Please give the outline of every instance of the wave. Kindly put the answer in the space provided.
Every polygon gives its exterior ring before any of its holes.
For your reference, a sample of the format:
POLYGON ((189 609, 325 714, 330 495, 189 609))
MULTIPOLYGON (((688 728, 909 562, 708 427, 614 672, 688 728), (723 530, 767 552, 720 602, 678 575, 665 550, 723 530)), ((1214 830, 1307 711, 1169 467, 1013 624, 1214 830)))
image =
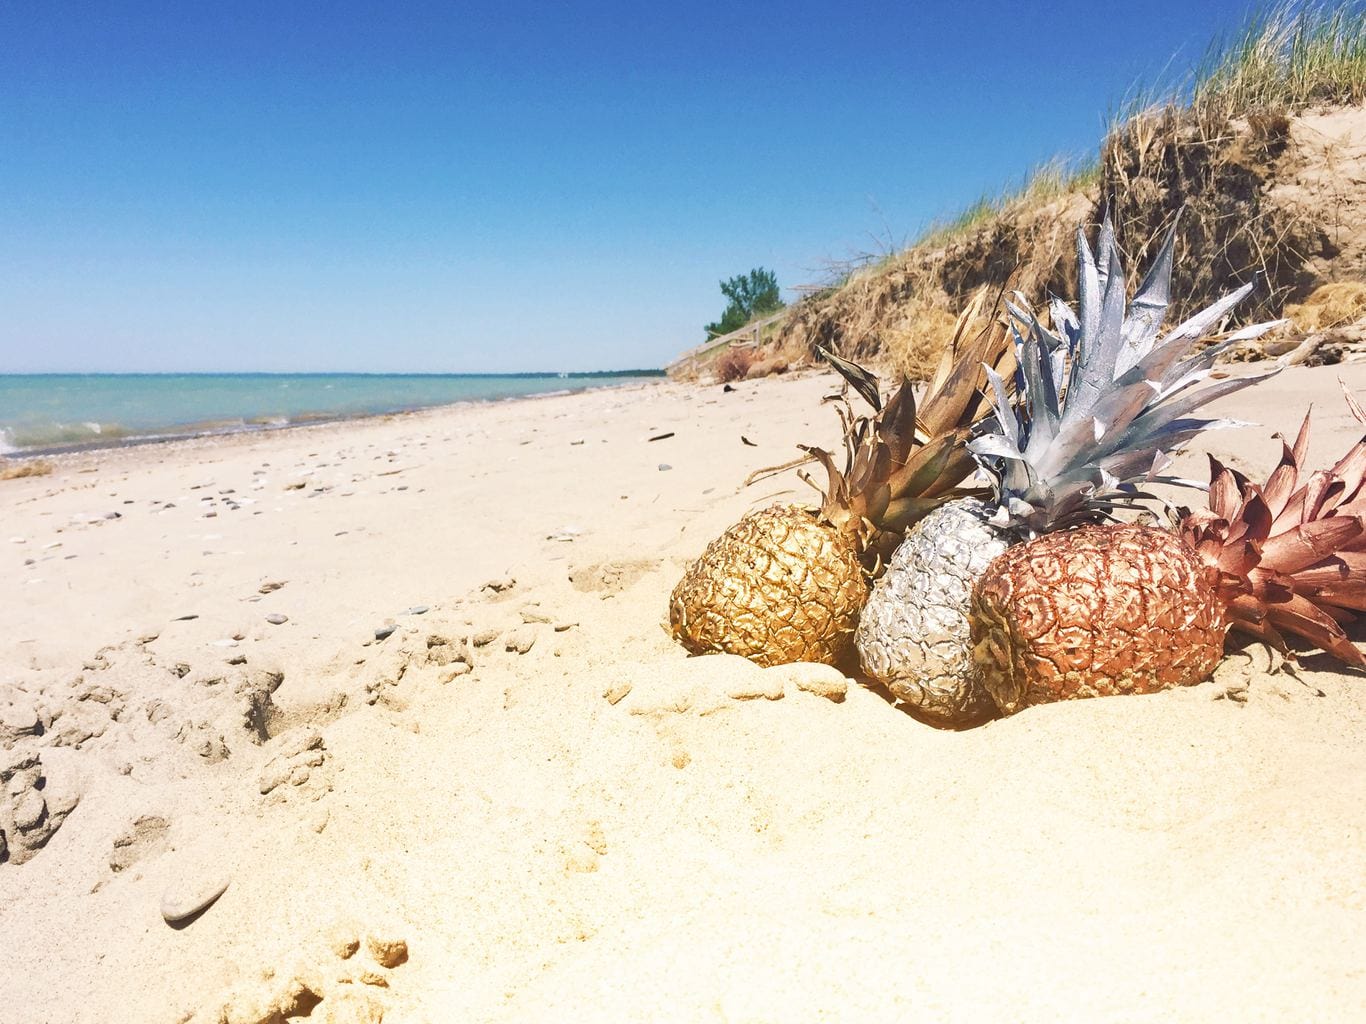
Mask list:
POLYGON ((87 376, 83 377, 0 375, 0 453, 39 454, 281 428, 460 404, 555 396, 631 383, 629 375, 538 374, 477 376, 443 375, 324 376, 298 375, 285 380, 255 375, 87 376))
POLYGON ((132 435, 133 431, 117 423, 103 423, 91 421, 72 423, 54 421, 45 423, 28 423, 12 425, 6 428, 0 428, 0 450, 19 451, 37 448, 46 448, 62 446, 77 446, 117 442, 132 435))

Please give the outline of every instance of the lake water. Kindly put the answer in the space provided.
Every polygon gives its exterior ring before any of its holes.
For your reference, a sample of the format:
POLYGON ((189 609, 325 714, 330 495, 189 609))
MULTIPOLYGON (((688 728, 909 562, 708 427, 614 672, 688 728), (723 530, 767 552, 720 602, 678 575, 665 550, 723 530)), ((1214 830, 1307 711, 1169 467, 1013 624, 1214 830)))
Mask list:
POLYGON ((463 402, 496 400, 617 385, 659 378, 648 371, 591 374, 437 375, 325 374, 182 374, 0 375, 0 454, 28 454, 285 426, 290 424, 397 412, 463 402))

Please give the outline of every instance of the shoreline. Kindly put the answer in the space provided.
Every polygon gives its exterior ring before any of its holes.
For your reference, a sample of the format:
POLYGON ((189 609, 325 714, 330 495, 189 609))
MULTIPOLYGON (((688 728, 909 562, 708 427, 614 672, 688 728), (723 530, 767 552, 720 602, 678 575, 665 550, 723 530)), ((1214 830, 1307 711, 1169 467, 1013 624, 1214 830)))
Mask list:
MULTIPOLYGON (((475 407, 579 395, 608 390, 646 389, 668 381, 662 374, 657 379, 633 380, 618 384, 605 383, 529 394, 473 398, 385 411, 348 414, 302 414, 286 422, 237 423, 217 429, 192 429, 184 433, 132 434, 101 441, 0 450, 0 460, 18 463, 39 459, 55 461, 88 454, 238 437, 250 437, 294 430, 409 416, 465 407, 475 407)), ((192 428, 201 425, 185 424, 192 428)))

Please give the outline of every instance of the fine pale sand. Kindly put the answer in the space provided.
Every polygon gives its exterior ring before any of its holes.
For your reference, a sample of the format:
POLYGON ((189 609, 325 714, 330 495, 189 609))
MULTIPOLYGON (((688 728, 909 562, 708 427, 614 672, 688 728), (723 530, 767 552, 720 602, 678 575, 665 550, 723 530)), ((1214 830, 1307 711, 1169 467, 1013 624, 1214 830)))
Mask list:
MULTIPOLYGON (((1215 680, 1183 691, 1043 706, 965 733, 936 732, 832 669, 759 669, 732 657, 687 658, 663 631, 668 593, 689 559, 750 506, 812 494, 791 472, 741 491, 749 471, 791 459, 798 441, 836 442, 829 374, 739 384, 737 390, 664 384, 67 458, 53 476, 1 483, 0 825, 11 838, 0 876, 0 1022, 370 1021, 1359 1020, 1366 1005, 1366 680, 1310 655, 1297 673, 1271 673, 1261 647, 1228 657, 1215 680), (227 880, 227 890, 199 916, 167 925, 208 898, 227 880)), ((1315 466, 1335 458, 1357 438, 1335 378, 1366 391, 1366 366, 1296 369, 1217 407, 1263 425, 1210 435, 1208 446, 1238 468, 1265 473, 1311 398, 1316 402, 1315 466)))

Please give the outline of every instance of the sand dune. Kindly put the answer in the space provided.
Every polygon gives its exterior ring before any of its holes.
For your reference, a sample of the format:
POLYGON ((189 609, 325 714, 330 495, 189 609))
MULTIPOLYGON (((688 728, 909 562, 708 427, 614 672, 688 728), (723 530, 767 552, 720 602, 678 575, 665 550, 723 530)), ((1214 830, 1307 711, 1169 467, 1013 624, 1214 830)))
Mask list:
MULTIPOLYGON (((762 670, 733 657, 687 658, 662 629, 668 592, 689 559, 749 506, 811 494, 792 472, 740 491, 750 470, 790 459, 799 440, 837 441, 830 375, 811 374, 720 388, 666 384, 68 457, 53 476, 2 483, 0 686, 0 829, 11 839, 0 873, 0 1022, 676 1020, 680 1021, 1360 1019, 1366 998, 1366 682, 1310 655, 1296 673, 1272 673, 1260 647, 1229 656, 1213 681, 1179 692, 1048 705, 961 734, 932 730, 833 670, 802 666, 762 670)), ((1267 470, 1310 399, 1316 403, 1315 466, 1341 453, 1358 434, 1337 393, 1336 376, 1366 391, 1366 368, 1296 369, 1217 408, 1264 425, 1214 434, 1209 448, 1240 469, 1267 470)))

